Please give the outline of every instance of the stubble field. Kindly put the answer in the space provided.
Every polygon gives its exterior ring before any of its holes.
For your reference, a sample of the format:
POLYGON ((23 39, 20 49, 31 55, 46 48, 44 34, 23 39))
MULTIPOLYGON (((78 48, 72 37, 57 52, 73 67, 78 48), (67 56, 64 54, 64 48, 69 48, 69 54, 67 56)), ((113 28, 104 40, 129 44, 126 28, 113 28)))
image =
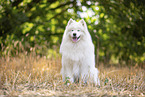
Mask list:
POLYGON ((101 97, 108 96, 145 96, 145 71, 143 68, 136 66, 129 67, 113 66, 108 66, 105 64, 101 64, 97 67, 100 71, 99 76, 101 83, 101 85, 96 87, 90 84, 85 85, 79 84, 73 84, 65 85, 69 83, 69 81, 63 82, 62 81, 60 73, 61 65, 61 58, 62 57, 58 56, 54 58, 49 58, 37 56, 34 52, 30 54, 21 54, 18 56, 13 57, 7 56, 5 56, 1 57, 0 62, 0 96, 74 96, 72 97, 81 96, 85 97, 92 96, 103 96, 101 97))

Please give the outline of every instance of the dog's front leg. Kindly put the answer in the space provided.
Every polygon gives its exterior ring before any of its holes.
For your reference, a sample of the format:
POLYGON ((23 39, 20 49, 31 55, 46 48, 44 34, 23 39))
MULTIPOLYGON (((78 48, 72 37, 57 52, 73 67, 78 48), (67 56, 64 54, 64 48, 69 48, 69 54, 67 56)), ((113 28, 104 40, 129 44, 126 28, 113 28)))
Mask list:
POLYGON ((88 72, 89 66, 83 64, 81 67, 80 71, 81 77, 81 82, 83 83, 87 83, 88 77, 88 72))
POLYGON ((65 81, 68 80, 72 83, 74 82, 73 73, 72 68, 70 66, 66 66, 65 70, 66 78, 65 76, 65 81))
POLYGON ((71 64, 68 60, 69 59, 65 60, 64 59, 66 58, 63 58, 62 63, 62 71, 61 69, 62 78, 64 82, 68 80, 72 83, 74 82, 74 79, 73 76, 74 78, 73 73, 73 69, 71 68, 73 68, 71 64))

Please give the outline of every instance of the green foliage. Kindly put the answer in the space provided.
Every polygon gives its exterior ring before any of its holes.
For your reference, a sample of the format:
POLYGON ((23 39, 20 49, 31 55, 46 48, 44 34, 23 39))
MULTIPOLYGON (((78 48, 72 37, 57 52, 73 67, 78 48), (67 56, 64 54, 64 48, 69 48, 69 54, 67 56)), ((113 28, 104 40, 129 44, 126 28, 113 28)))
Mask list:
POLYGON ((104 82, 104 86, 105 85, 107 84, 109 80, 106 78, 104 82))
POLYGON ((88 25, 89 30, 96 48, 97 49, 96 54, 99 54, 99 61, 109 63, 113 63, 126 62, 133 63, 135 62, 144 64, 145 60, 145 28, 145 1, 141 0, 89 0, 46 0, 2 0, 0 3, 0 41, 1 45, 0 48, 1 50, 0 55, 14 55, 20 52, 25 51, 29 52, 33 50, 38 54, 43 55, 50 57, 53 57, 52 54, 56 55, 58 52, 64 30, 68 20, 72 18, 76 20, 81 20, 79 19, 84 18, 88 25))
POLYGON ((70 78, 68 77, 65 78, 65 83, 63 84, 68 85, 70 84, 70 80, 69 82, 70 78))

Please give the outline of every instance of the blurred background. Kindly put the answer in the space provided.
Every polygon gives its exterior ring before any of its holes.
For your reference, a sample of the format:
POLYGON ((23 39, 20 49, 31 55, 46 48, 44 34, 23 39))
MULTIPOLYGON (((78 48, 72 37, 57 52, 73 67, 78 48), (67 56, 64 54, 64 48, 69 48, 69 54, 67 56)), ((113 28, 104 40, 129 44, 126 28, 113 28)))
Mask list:
POLYGON ((108 64, 117 64, 126 65, 124 64, 135 66, 133 65, 138 65, 143 66, 145 63, 145 0, 1 0, 0 5, 0 51, 0 56, 14 56, 20 53, 26 53, 35 52, 37 55, 44 56, 47 58, 56 57, 59 53, 59 49, 63 34, 68 21, 71 18, 77 21, 83 18, 86 22, 88 26, 89 31, 92 37, 93 42, 95 46, 96 61, 97 65, 102 63, 107 65, 108 64))

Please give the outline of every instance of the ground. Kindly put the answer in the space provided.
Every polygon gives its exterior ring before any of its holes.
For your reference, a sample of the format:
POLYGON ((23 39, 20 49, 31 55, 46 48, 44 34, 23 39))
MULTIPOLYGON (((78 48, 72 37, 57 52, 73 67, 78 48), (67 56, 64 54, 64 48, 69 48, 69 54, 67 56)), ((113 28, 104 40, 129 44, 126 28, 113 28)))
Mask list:
POLYGON ((49 58, 37 56, 34 54, 24 55, 26 54, 20 54, 20 55, 13 57, 8 56, 2 57, 1 56, 0 63, 0 96, 61 96, 80 97, 80 96, 84 97, 93 96, 112 97, 123 96, 145 96, 145 70, 142 68, 136 65, 135 66, 131 66, 125 65, 127 66, 116 65, 116 66, 104 64, 103 63, 96 67, 100 70, 99 77, 101 82, 101 86, 94 86, 90 84, 85 84, 85 85, 77 83, 70 84, 69 81, 63 82, 60 74, 61 64, 61 57, 58 56, 54 58, 49 58))

